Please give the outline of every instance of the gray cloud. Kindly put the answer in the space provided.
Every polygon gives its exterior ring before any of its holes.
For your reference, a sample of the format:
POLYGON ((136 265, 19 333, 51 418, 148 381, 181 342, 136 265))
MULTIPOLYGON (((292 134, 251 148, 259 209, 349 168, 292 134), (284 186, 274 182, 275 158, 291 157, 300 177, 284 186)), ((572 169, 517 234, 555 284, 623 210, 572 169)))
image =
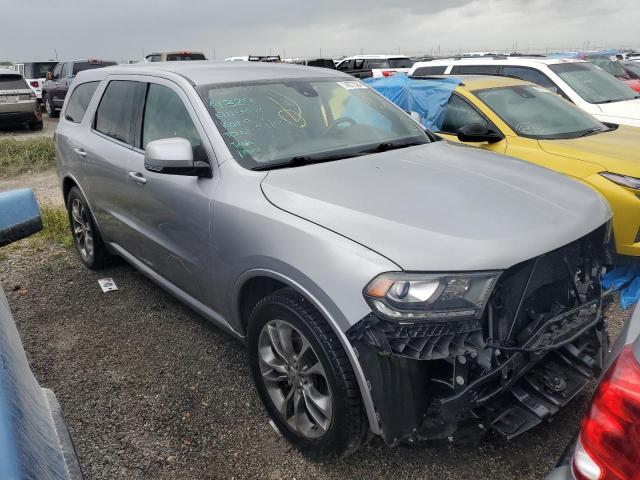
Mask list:
POLYGON ((582 0, 454 0, 450 1, 416 0, 398 0, 391 2, 356 0, 326 0, 319 2, 280 0, 263 1, 195 0, 180 2, 165 0, 115 0, 102 2, 94 0, 0 0, 0 11, 4 12, 0 32, 0 59, 51 59, 57 50, 59 58, 102 57, 120 60, 140 58, 144 52, 173 49, 201 50, 211 57, 222 58, 226 56, 273 52, 293 56, 338 55, 356 53, 408 52, 412 54, 429 53, 440 46, 442 52, 495 49, 509 50, 517 43, 520 50, 533 49, 582 47, 588 41, 593 46, 628 46, 637 40, 637 27, 640 23, 640 10, 636 0, 618 0, 613 8, 582 0))

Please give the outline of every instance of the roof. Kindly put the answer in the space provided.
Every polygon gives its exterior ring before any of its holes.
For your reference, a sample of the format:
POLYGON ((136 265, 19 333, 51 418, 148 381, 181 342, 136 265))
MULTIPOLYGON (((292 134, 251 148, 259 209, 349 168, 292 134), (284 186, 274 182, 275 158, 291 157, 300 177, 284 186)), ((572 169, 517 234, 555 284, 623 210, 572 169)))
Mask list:
POLYGON ((362 59, 388 59, 399 58, 406 59, 410 57, 407 57, 409 56, 396 54, 397 55, 357 55, 346 57, 341 60, 362 59))
POLYGON ((492 88, 507 87, 517 85, 534 85, 527 81, 516 78, 504 76, 480 75, 442 75, 444 76, 432 77, 428 77, 432 79, 443 78, 454 78, 461 81, 460 87, 470 91, 478 90, 488 88, 492 88))
POLYGON ((531 66, 550 65, 562 63, 583 62, 583 60, 562 58, 536 57, 531 57, 515 56, 513 57, 486 57, 462 58, 442 59, 416 63, 413 67, 414 70, 421 67, 451 65, 489 65, 493 64, 498 65, 514 65, 531 66))
POLYGON ((21 75, 17 70, 2 68, 0 68, 0 75, 11 75, 18 76, 22 77, 22 73, 21 75))
POLYGON ((194 85, 214 84, 268 80, 315 78, 342 78, 346 80, 355 80, 352 76, 330 69, 320 69, 316 67, 308 67, 294 64, 255 62, 195 61, 179 61, 175 62, 162 62, 140 63, 125 65, 118 65, 85 71, 80 73, 83 81, 100 80, 109 74, 115 74, 128 75, 132 74, 143 75, 156 75, 160 72, 164 72, 176 74, 186 78, 194 85))

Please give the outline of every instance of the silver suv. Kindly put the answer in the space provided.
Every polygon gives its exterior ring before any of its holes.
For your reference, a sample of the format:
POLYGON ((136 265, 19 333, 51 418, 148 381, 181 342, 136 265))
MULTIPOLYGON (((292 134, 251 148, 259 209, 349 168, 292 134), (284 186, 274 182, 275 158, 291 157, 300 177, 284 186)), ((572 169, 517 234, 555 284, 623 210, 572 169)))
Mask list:
POLYGON ((21 74, 16 71, 7 69, 0 69, 0 127, 24 125, 28 125, 31 130, 41 130, 43 126, 40 110, 37 102, 36 95, 31 89, 21 74))
POLYGON ((83 264, 96 270, 117 254, 208 319, 246 343, 256 389, 278 431, 305 454, 315 458, 346 454, 356 449, 372 431, 390 444, 439 439, 448 441, 478 437, 492 429, 511 439, 553 414, 579 392, 601 365, 604 345, 600 274, 607 257, 610 211, 601 197, 584 185, 529 163, 438 140, 405 113, 352 77, 335 71, 284 64, 181 62, 119 66, 79 73, 67 97, 56 134, 59 174, 77 249, 83 264))

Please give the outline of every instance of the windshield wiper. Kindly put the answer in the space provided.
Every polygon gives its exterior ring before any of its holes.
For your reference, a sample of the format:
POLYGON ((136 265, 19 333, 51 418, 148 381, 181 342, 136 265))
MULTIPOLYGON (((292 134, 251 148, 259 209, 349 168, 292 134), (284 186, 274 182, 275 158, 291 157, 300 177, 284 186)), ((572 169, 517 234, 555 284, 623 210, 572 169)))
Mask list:
POLYGON ((359 151, 360 154, 375 153, 383 152, 391 150, 426 144, 428 142, 416 140, 405 142, 382 142, 374 147, 359 151))
POLYGON ((594 127, 583 131, 576 135, 571 138, 579 138, 596 133, 597 132, 603 132, 610 131, 607 129, 603 129, 599 127, 594 127))
POLYGON ((267 170, 296 167, 315 163, 319 163, 332 161, 355 157, 361 155, 361 153, 358 152, 354 153, 343 153, 319 155, 302 155, 296 156, 281 162, 269 163, 252 167, 251 170, 258 171, 267 170))

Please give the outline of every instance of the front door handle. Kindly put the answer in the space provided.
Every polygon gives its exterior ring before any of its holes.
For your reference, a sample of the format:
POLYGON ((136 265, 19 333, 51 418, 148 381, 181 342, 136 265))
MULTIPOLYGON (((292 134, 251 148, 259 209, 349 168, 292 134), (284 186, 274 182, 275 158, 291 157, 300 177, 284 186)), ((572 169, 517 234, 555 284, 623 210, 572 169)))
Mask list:
POLYGON ((146 179, 141 173, 137 172, 130 171, 128 174, 129 178, 135 182, 142 185, 146 184, 147 180, 146 179))
POLYGON ((75 148, 74 151, 78 156, 83 157, 83 158, 87 156, 87 154, 85 150, 81 148, 75 148))

